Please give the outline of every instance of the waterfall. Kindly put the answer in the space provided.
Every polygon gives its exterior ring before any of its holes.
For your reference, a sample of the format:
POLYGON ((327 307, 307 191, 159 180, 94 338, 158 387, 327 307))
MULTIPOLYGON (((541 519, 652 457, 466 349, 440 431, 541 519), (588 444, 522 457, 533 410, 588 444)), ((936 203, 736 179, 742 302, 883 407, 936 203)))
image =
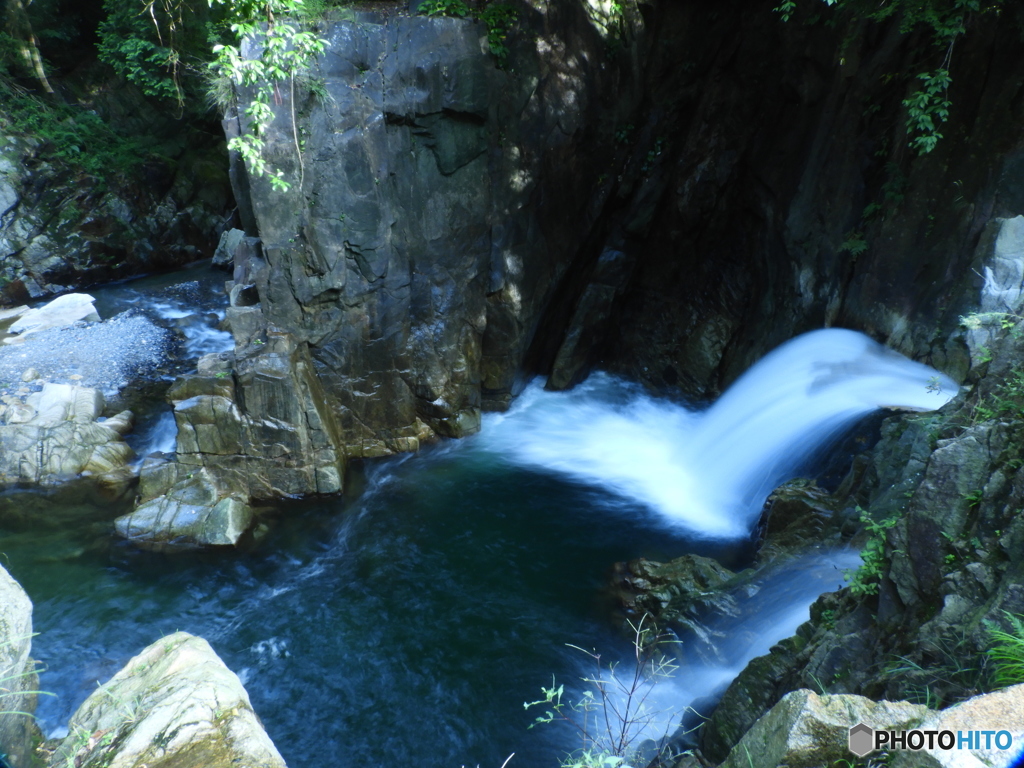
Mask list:
POLYGON ((923 411, 940 408, 959 390, 954 380, 927 366, 912 361, 853 330, 829 329, 804 334, 777 348, 752 367, 712 406, 700 412, 650 395, 607 374, 595 374, 572 392, 546 393, 538 383, 531 384, 508 412, 489 418, 480 437, 484 448, 515 464, 538 468, 611 491, 636 506, 657 512, 669 523, 706 538, 728 539, 747 536, 769 492, 798 474, 816 454, 863 416, 884 406, 923 411))

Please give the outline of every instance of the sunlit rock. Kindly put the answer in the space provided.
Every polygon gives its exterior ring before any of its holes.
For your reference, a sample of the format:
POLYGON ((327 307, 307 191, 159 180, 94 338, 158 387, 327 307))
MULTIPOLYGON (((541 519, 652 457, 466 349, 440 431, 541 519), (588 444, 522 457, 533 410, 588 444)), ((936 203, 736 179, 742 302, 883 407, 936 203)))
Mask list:
MULTIPOLYGON (((950 731, 955 735, 962 733, 971 739, 962 749, 948 750, 926 747, 919 751, 894 750, 889 765, 893 768, 1001 768, 1010 765, 1010 758, 1019 756, 1024 748, 1024 685, 1017 685, 1007 689, 975 697, 941 711, 932 713, 917 727, 923 731, 950 731), (996 748, 994 737, 999 731, 1006 731, 1012 745, 1009 750, 996 748)), ((999 741, 1006 745, 1006 736, 1002 736, 999 741)))
POLYGON ((32 603, 20 585, 0 565, 0 743, 12 768, 29 768, 32 749, 33 721, 31 714, 35 710, 36 698, 32 692, 36 689, 38 681, 35 671, 35 663, 30 657, 32 631, 32 603))
POLYGON ((860 696, 846 695, 819 695, 804 689, 788 694, 748 730, 719 768, 776 768, 783 765, 793 768, 816 768, 853 757, 848 748, 849 728, 862 722, 874 729, 902 729, 918 726, 930 712, 926 707, 905 702, 876 702, 860 696))
POLYGON ((79 321, 99 321, 100 318, 94 307, 95 298, 86 294, 71 293, 60 297, 42 306, 25 312, 9 327, 8 332, 16 335, 5 340, 5 343, 19 343, 32 334, 46 329, 66 326, 79 321))
POLYGON ((40 392, 32 394, 24 401, 15 400, 0 411, 0 484, 26 483, 34 485, 53 485, 86 473, 94 476, 116 493, 123 491, 132 476, 126 465, 135 456, 132 450, 121 437, 130 430, 133 416, 130 411, 123 411, 110 419, 100 420, 104 402, 102 394, 94 389, 69 385, 47 383, 40 392))
MULTIPOLYGON (((250 526, 253 518, 252 510, 245 499, 220 488, 206 469, 200 469, 175 482, 163 494, 150 499, 144 499, 134 511, 117 519, 114 526, 118 534, 144 547, 161 549, 203 546, 233 546, 250 526)), ((180 465, 163 465, 171 470, 172 474, 163 476, 173 481, 183 469, 180 465)), ((143 486, 145 491, 153 491, 148 480, 143 486)))
POLYGON ((228 669, 205 640, 180 631, 154 642, 97 690, 82 705, 69 722, 69 734, 49 760, 49 768, 64 768, 70 764, 82 768, 193 768, 285 768, 285 762, 262 727, 245 690, 235 673, 228 669))

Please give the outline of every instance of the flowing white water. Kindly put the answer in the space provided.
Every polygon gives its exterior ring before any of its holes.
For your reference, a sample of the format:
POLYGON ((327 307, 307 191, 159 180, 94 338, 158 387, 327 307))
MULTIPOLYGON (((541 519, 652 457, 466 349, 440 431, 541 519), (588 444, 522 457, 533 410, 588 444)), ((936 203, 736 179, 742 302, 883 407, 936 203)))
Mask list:
POLYGON ((910 360, 851 330, 829 329, 805 334, 779 347, 751 368, 707 411, 696 411, 650 397, 606 374, 597 374, 569 393, 551 393, 531 384, 508 413, 489 420, 480 438, 485 448, 521 465, 538 467, 616 492, 662 514, 666 520, 707 538, 729 539, 747 536, 768 494, 781 483, 796 476, 813 455, 864 415, 884 406, 928 411, 942 406, 958 392, 956 382, 932 368, 910 360))
MULTIPOLYGON (((636 721, 635 744, 647 738, 656 741, 674 734, 683 714, 692 706, 708 711, 699 701, 709 696, 717 698, 752 659, 768 653, 773 645, 795 634, 798 627, 809 619, 809 607, 822 593, 839 589, 845 582, 844 572, 861 564, 859 554, 849 549, 834 552, 808 554, 783 564, 746 586, 737 600, 734 614, 710 623, 705 637, 689 637, 677 647, 665 646, 666 652, 678 656, 678 666, 668 675, 643 682, 630 700, 623 694, 632 686, 628 661, 616 676, 618 684, 611 687, 612 702, 619 713, 629 712, 628 716, 636 721)), ((695 725, 701 720, 698 716, 687 718, 695 725)))
POLYGON ((146 457, 156 452, 165 453, 174 453, 176 448, 177 427, 172 410, 168 410, 160 414, 146 434, 144 439, 135 449, 140 462, 146 457))

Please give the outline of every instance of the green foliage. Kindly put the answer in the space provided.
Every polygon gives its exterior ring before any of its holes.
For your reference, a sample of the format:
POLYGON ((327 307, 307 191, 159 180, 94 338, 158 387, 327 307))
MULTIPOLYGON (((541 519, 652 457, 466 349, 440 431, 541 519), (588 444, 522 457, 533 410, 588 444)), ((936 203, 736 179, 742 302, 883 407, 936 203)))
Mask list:
POLYGON ((939 69, 934 72, 920 74, 917 78, 923 82, 922 88, 901 103, 909 110, 906 124, 911 146, 921 155, 931 152, 942 137, 938 127, 948 119, 951 102, 946 96, 951 80, 947 69, 939 69))
MULTIPOLYGON (((34 667, 23 671, 0 675, 0 715, 18 715, 31 718, 35 716, 30 713, 19 710, 12 710, 7 708, 4 703, 5 699, 18 699, 22 697, 41 695, 56 696, 51 692, 36 690, 21 690, 22 682, 27 678, 34 677, 41 669, 34 667)), ((3 645, 8 647, 12 646, 12 641, 6 641, 3 645)), ((38 662, 31 662, 37 665, 38 662)))
POLYGON ((488 41, 491 52, 497 60, 499 67, 503 68, 507 65, 508 49, 505 41, 511 29, 517 20, 517 12, 513 6, 503 3, 490 3, 480 14, 480 20, 484 22, 488 30, 488 41))
POLYGON ((844 573, 849 580, 848 589, 857 597, 878 594, 880 578, 884 575, 887 562, 885 554, 886 532, 897 524, 899 517, 895 515, 880 521, 874 521, 863 508, 857 507, 859 519, 864 525, 869 536, 860 555, 863 563, 857 570, 844 573))
MULTIPOLYGON (((496 57, 499 67, 504 68, 507 64, 508 49, 506 43, 507 37, 518 18, 517 10, 507 3, 491 2, 479 13, 478 18, 486 25, 488 32, 488 41, 491 53, 496 57)), ((471 16, 471 9, 464 0, 426 0, 419 8, 419 14, 434 16, 449 16, 465 18, 471 16)))
POLYGON ((779 6, 777 6, 772 10, 779 14, 784 22, 788 22, 795 11, 797 6, 796 0, 782 0, 779 6))
POLYGON ((972 312, 959 318, 959 325, 968 330, 978 330, 986 326, 997 325, 1003 330, 1009 330, 1012 337, 1018 339, 1024 336, 1024 332, 1020 325, 1024 317, 1015 313, 1003 312, 972 312))
POLYGON ((988 626, 988 635, 991 646, 987 652, 994 665, 994 672, 992 678, 993 687, 998 689, 1024 682, 1024 616, 1004 612, 1006 619, 1010 626, 1010 631, 1005 631, 994 625, 988 626))
POLYGON ((654 682, 672 676, 677 667, 662 653, 666 643, 677 642, 664 636, 656 636, 642 621, 633 628, 634 659, 630 669, 621 671, 617 663, 603 663, 600 654, 570 645, 591 658, 594 663, 593 675, 581 678, 586 687, 579 699, 571 700, 566 695, 564 685, 557 685, 553 678, 551 687, 542 687, 543 699, 524 703, 524 708, 544 707, 544 714, 537 716, 531 727, 558 722, 568 723, 578 732, 582 748, 564 758, 560 768, 617 768, 635 764, 636 751, 640 741, 650 735, 646 733, 664 713, 654 710, 648 701, 654 682))
MULTIPOLYGON (((855 19, 881 22, 891 18, 897 19, 902 33, 909 34, 917 30, 924 30, 930 35, 933 45, 941 51, 941 63, 938 68, 915 75, 922 85, 902 102, 909 112, 906 123, 909 145, 920 155, 930 153, 942 137, 938 127, 948 119, 952 104, 947 96, 952 81, 949 72, 949 63, 956 38, 966 33, 970 15, 999 10, 1004 0, 822 0, 826 5, 831 6, 855 19)), ((796 0, 784 0, 774 10, 787 22, 798 7, 796 0)))
POLYGON ((106 18, 99 24, 97 52, 100 58, 128 81, 137 85, 147 96, 174 101, 183 109, 187 97, 194 97, 199 81, 198 74, 211 57, 210 45, 213 17, 205 7, 187 5, 181 0, 104 0, 106 18), (190 75, 191 87, 185 87, 185 75, 190 75))
POLYGON ((273 189, 285 191, 291 186, 283 179, 283 171, 271 169, 263 158, 264 135, 274 117, 272 103, 278 96, 278 88, 283 83, 288 83, 292 92, 292 108, 291 123, 296 151, 301 169, 302 160, 294 111, 294 80, 307 72, 315 60, 325 49, 326 41, 288 19, 288 14, 297 15, 302 7, 302 0, 271 0, 267 2, 252 0, 208 0, 228 8, 232 32, 240 39, 237 45, 218 44, 214 48, 215 59, 211 66, 216 75, 231 82, 235 88, 245 88, 251 92, 251 100, 244 113, 248 120, 241 135, 230 140, 227 148, 240 153, 250 171, 256 176, 268 176, 273 189), (258 48, 259 56, 251 59, 242 55, 242 48, 246 44, 258 48))
POLYGON ((5 131, 30 137, 40 142, 37 154, 43 159, 60 162, 83 175, 104 182, 130 174, 146 159, 147 153, 140 139, 115 132, 97 113, 76 106, 51 102, 29 94, 0 87, 5 104, 0 123, 5 131))
POLYGON ((858 231, 854 231, 847 234, 845 239, 838 249, 841 252, 847 252, 854 256, 858 256, 867 251, 868 245, 863 234, 858 231))
POLYGON ((419 13, 432 16, 439 15, 446 16, 465 17, 470 14, 470 9, 464 0, 427 0, 419 6, 419 13))
MULTIPOLYGON (((1008 373, 993 389, 987 396, 980 398, 975 405, 971 417, 971 422, 976 424, 995 418, 1017 421, 1024 420, 1024 368, 1015 368, 1008 373)), ((981 348, 982 354, 981 363, 992 361, 992 353, 985 348, 981 348)))

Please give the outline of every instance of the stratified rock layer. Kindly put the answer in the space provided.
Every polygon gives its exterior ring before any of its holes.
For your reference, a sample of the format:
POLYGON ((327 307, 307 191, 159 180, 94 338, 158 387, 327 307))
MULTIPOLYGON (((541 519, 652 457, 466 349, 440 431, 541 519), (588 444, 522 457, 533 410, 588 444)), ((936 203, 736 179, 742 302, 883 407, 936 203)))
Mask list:
POLYGON ((38 392, 22 400, 14 399, 0 407, 0 485, 23 483, 35 485, 54 485, 85 473, 96 476, 104 484, 114 488, 123 488, 132 476, 126 465, 135 454, 121 437, 131 429, 132 413, 124 411, 111 418, 100 421, 104 401, 100 392, 95 389, 48 383, 38 392))

